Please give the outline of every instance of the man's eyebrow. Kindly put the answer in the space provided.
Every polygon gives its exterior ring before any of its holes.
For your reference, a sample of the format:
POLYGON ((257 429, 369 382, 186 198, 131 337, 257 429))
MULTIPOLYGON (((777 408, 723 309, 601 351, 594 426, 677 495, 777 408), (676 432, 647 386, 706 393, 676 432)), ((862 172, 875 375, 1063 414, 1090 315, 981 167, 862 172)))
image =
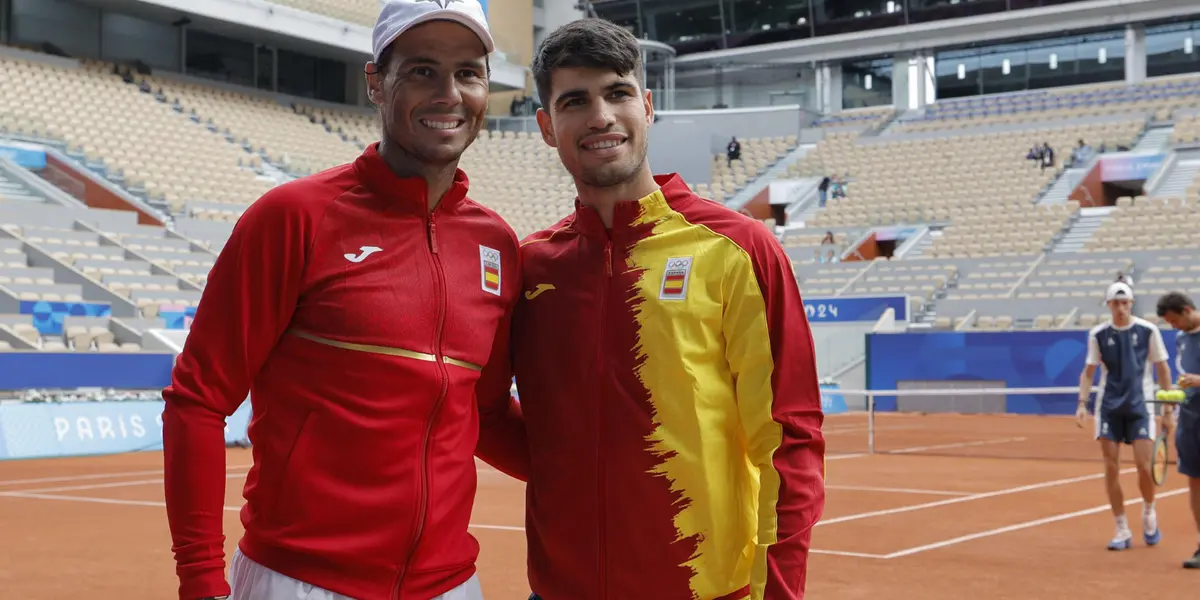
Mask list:
MULTIPOLYGON (((564 92, 557 96, 555 103, 565 100, 573 99, 581 97, 586 97, 587 91, 583 89, 573 89, 564 92)), ((624 88, 632 88, 636 87, 634 83, 622 80, 610 84, 604 87, 604 91, 608 92, 624 88)))
MULTIPOLYGON (((401 64, 410 65, 421 65, 438 66, 443 62, 427 56, 415 56, 404 59, 401 64)), ((469 59, 458 62, 457 67, 462 68, 476 68, 480 69, 485 68, 485 61, 481 59, 477 60, 469 59)))

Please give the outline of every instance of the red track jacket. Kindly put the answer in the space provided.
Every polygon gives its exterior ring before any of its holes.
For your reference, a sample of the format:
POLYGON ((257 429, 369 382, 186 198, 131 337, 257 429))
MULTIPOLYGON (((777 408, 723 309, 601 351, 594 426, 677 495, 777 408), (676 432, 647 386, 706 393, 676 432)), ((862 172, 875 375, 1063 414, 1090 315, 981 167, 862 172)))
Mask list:
POLYGON ((800 600, 804 594, 810 534, 824 507, 822 416, 812 337, 790 263, 776 239, 762 224, 693 194, 678 176, 657 177, 661 190, 645 198, 618 206, 610 232, 593 209, 582 207, 551 229, 531 236, 521 246, 524 294, 513 320, 514 362, 531 459, 527 493, 527 526, 531 587, 546 600, 800 600))
MULTIPOLYGON (((467 530, 476 486, 475 453, 480 423, 511 422, 517 409, 509 404, 508 321, 520 287, 516 234, 496 215, 466 198, 468 183, 462 172, 435 211, 428 213, 424 180, 396 178, 372 146, 355 162, 275 188, 246 211, 214 266, 188 338, 164 397, 166 500, 182 600, 226 593, 222 522, 226 503, 223 423, 250 393, 253 415, 249 430, 254 459, 244 490, 242 551, 253 560, 290 577, 360 600, 427 599, 457 586, 473 575, 479 546, 467 530)), ((489 461, 504 468, 504 457, 489 461)))

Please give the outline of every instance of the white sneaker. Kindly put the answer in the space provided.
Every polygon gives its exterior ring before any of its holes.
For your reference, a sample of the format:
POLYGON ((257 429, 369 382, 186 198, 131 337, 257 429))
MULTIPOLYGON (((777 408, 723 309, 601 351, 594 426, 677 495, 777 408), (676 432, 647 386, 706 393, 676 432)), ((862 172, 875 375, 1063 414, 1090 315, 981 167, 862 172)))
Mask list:
POLYGON ((1109 550, 1116 551, 1124 550, 1132 548, 1132 533, 1128 530, 1118 530, 1113 539, 1109 542, 1108 547, 1109 550))

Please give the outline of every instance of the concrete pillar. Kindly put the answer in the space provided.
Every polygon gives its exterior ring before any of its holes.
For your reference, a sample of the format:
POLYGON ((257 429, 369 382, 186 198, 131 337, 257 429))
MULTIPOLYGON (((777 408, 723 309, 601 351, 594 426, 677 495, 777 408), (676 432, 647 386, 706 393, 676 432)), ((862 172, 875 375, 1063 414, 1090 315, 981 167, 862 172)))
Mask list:
POLYGON ((1147 75, 1146 34, 1144 24, 1131 24, 1126 27, 1124 43, 1125 47, 1125 78, 1127 83, 1137 83, 1145 80, 1147 75))
POLYGON ((901 111, 905 111, 910 110, 910 95, 909 90, 910 82, 909 61, 910 55, 906 54, 902 54, 893 57, 893 71, 892 75, 893 89, 893 105, 896 110, 901 111))
POLYGON ((840 63, 829 63, 819 66, 816 70, 817 104, 814 108, 821 114, 829 114, 837 112, 843 109, 843 71, 840 63))

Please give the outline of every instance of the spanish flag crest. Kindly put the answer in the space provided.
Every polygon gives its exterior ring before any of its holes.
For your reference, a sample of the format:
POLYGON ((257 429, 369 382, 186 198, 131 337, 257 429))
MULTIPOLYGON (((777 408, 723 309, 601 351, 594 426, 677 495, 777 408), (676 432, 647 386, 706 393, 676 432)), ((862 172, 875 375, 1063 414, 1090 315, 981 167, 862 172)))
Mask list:
POLYGON ((693 258, 689 257, 668 258, 660 290, 659 300, 682 300, 686 299, 687 286, 689 281, 693 258))
POLYGON ((482 245, 480 245, 481 277, 481 286, 483 291, 497 295, 501 295, 501 256, 499 251, 482 245))

